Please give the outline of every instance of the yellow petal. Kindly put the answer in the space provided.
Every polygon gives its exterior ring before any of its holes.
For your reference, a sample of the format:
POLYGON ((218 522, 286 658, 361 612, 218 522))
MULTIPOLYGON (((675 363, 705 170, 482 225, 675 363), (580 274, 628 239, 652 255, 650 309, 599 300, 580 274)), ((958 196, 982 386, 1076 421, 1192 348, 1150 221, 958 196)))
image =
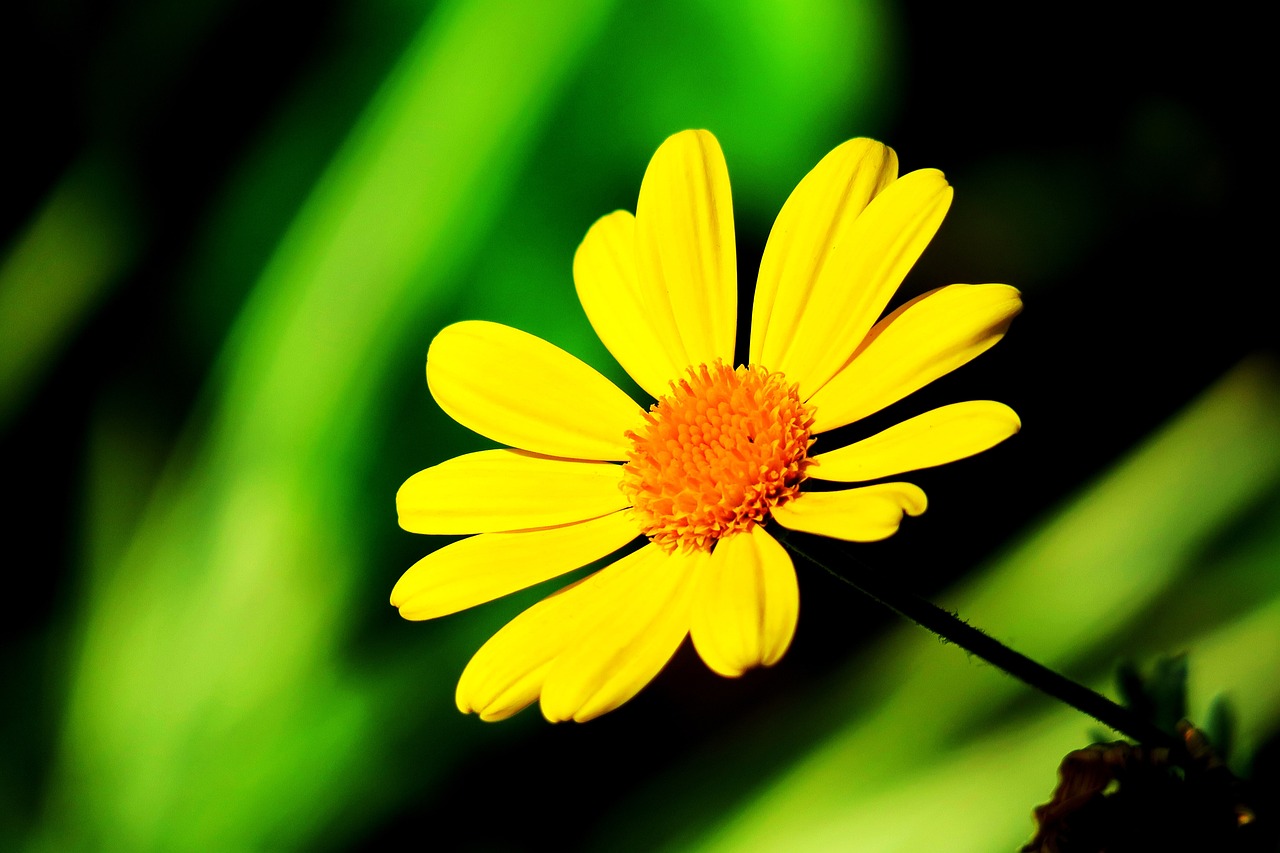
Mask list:
POLYGON ((1016 413, 1006 405, 992 401, 969 401, 938 408, 907 420, 859 442, 810 457, 817 465, 808 470, 808 476, 819 479, 846 482, 867 481, 944 464, 971 456, 990 448, 1018 432, 1021 423, 1016 413))
POLYGON ((634 216, 625 211, 617 211, 598 220, 589 231, 574 256, 573 274, 579 299, 595 332, 618 362, 643 389, 655 397, 670 393, 669 381, 683 375, 688 362, 680 335, 670 310, 651 310, 639 285, 636 253, 634 216))
POLYGON ((412 620, 424 620, 456 612, 500 597, 584 566, 617 550, 640 534, 640 526, 627 510, 587 521, 529 531, 479 534, 448 545, 419 560, 398 581, 391 594, 391 604, 399 608, 402 617, 412 620))
POLYGON ((1022 306, 1018 290, 1003 284, 978 285, 953 285, 934 290, 910 301, 877 324, 861 347, 839 373, 806 402, 816 409, 813 432, 821 432, 843 426, 882 409, 973 359, 999 341, 1022 306))
POLYGON ((613 565, 606 583, 602 578, 591 617, 573 643, 554 659, 542 688, 541 704, 544 715, 550 721, 586 721, 622 705, 656 676, 680 645, 688 631, 691 593, 699 564, 709 556, 703 552, 670 554, 651 544, 613 565))
POLYGON ((500 443, 546 455, 580 459, 625 460, 630 446, 624 433, 640 424, 643 414, 634 401, 593 368, 555 346, 520 330, 487 321, 464 321, 444 328, 429 347, 426 372, 429 388, 442 409, 461 424, 500 443))
POLYGON ((842 206, 829 190, 805 180, 795 192, 800 195, 784 224, 786 230, 777 236, 777 248, 762 259, 762 275, 775 295, 768 310, 762 305, 753 311, 753 324, 765 324, 758 352, 753 346, 752 361, 782 372, 800 386, 801 397, 807 399, 840 369, 881 314, 891 297, 937 230, 950 204, 953 192, 940 172, 931 169, 912 172, 886 186, 859 212, 857 204, 887 175, 888 164, 881 163, 884 156, 870 158, 871 175, 861 177, 858 163, 832 165, 844 167, 846 185, 854 181, 852 204, 842 206))
POLYGON ((781 658, 789 646, 795 631, 799 605, 799 591, 792 561, 782 546, 759 525, 748 532, 735 534, 719 540, 709 560, 703 564, 697 582, 690 621, 690 636, 699 654, 712 670, 727 677, 737 677, 750 667, 772 665, 781 658))
POLYGON ((727 169, 717 139, 705 130, 684 131, 667 138, 654 155, 642 180, 636 216, 637 256, 640 271, 639 282, 659 328, 678 327, 683 345, 684 366, 709 363, 718 358, 732 364, 737 320, 736 253, 730 188, 727 169))
POLYGON ((866 542, 881 540, 896 533, 904 513, 916 517, 925 511, 927 503, 924 491, 909 483, 895 482, 832 492, 806 492, 788 503, 773 507, 772 514, 778 523, 790 529, 851 541, 866 542))
POLYGON ((525 610, 490 638, 473 656, 460 677, 455 694, 456 706, 464 713, 476 713, 485 721, 501 720, 511 716, 538 699, 550 665, 558 655, 575 642, 581 631, 581 623, 594 612, 599 579, 617 568, 615 564, 565 588, 525 610))
POLYGON ((552 526, 595 518, 629 506, 620 488, 623 467, 609 463, 545 458, 520 451, 501 449, 476 452, 454 458, 412 475, 397 492, 396 501, 400 526, 410 532, 432 534, 462 534, 520 530, 552 526))
POLYGON ((895 151, 872 139, 850 139, 827 154, 794 189, 779 214, 771 230, 760 265, 752 313, 750 360, 754 363, 773 364, 782 359, 798 332, 806 307, 817 288, 837 285, 848 290, 840 271, 838 254, 849 251, 848 231, 872 199, 897 178, 898 163, 895 151), (829 259, 837 263, 828 270, 829 259))

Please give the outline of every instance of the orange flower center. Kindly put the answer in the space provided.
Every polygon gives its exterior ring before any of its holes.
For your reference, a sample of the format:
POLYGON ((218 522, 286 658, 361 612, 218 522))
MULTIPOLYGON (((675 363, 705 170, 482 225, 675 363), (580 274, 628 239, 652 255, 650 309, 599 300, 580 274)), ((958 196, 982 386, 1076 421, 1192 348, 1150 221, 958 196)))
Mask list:
POLYGON ((621 483, 651 540, 669 550, 710 550, 717 539, 764 522, 771 508, 798 495, 807 468, 813 412, 800 401, 796 385, 786 386, 783 375, 753 364, 732 369, 719 361, 689 369, 689 379, 672 382, 672 394, 661 397, 645 415, 646 426, 626 434, 633 444, 621 483))

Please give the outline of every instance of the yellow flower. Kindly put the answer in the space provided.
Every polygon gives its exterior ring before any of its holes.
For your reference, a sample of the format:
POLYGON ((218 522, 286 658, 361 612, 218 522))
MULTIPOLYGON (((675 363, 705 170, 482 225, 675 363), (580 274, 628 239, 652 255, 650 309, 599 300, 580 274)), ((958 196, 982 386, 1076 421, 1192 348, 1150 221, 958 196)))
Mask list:
POLYGON ((586 720, 617 708, 655 677, 688 635, 708 667, 726 677, 779 661, 792 640, 800 602, 793 563, 765 523, 851 541, 875 541, 894 534, 904 514, 922 514, 926 495, 909 482, 880 482, 844 490, 804 491, 806 479, 865 483, 963 458, 991 447, 1019 430, 1017 414, 1001 403, 974 400, 929 411, 853 444, 811 455, 812 438, 876 412, 972 359, 998 341, 1021 306, 1018 291, 1004 284, 952 285, 926 293, 879 319, 895 290, 941 224, 953 193, 940 171, 925 169, 898 177, 896 154, 878 141, 854 138, 829 153, 794 190, 775 222, 762 258, 754 299, 748 365, 733 368, 737 303, 736 258, 729 181, 719 142, 707 131, 685 131, 664 141, 644 174, 636 214, 618 210, 594 223, 576 253, 573 269, 578 296, 596 333, 630 376, 658 401, 647 412, 591 367, 553 345, 513 328, 485 321, 464 321, 443 329, 430 345, 426 370, 429 389, 444 411, 467 427, 510 448, 469 453, 410 476, 396 495, 401 527, 424 534, 475 534, 420 559, 396 584, 390 599, 406 619, 428 619, 468 608, 585 566, 645 536, 650 542, 522 612, 481 647, 460 676, 457 706, 486 720, 504 719, 537 700, 549 721, 586 720))

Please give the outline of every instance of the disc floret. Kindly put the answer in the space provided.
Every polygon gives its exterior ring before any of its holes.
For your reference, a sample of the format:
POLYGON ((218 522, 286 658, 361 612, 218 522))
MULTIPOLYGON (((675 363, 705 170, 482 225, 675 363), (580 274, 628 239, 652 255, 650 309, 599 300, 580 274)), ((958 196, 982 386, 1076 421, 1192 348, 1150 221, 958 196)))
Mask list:
POLYGON ((688 378, 671 382, 672 393, 659 398, 646 414, 643 428, 626 433, 632 444, 622 484, 650 539, 668 550, 710 550, 719 538, 764 522, 772 508, 797 496, 811 461, 807 458, 814 412, 800 401, 796 384, 787 384, 783 375, 754 364, 732 368, 720 361, 689 368, 688 378))

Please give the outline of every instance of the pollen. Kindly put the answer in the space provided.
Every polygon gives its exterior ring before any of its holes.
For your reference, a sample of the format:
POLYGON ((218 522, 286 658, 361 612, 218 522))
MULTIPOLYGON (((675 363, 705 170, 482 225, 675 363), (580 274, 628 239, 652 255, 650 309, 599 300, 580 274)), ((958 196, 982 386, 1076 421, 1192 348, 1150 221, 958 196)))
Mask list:
POLYGON ((688 378, 671 383, 672 393, 659 398, 646 414, 644 427, 626 434, 632 445, 621 486, 642 522, 645 535, 666 550, 710 550, 718 538, 763 524, 772 508, 797 496, 805 475, 814 412, 800 401, 796 384, 787 385, 783 375, 754 364, 733 369, 718 361, 689 368, 688 378))

